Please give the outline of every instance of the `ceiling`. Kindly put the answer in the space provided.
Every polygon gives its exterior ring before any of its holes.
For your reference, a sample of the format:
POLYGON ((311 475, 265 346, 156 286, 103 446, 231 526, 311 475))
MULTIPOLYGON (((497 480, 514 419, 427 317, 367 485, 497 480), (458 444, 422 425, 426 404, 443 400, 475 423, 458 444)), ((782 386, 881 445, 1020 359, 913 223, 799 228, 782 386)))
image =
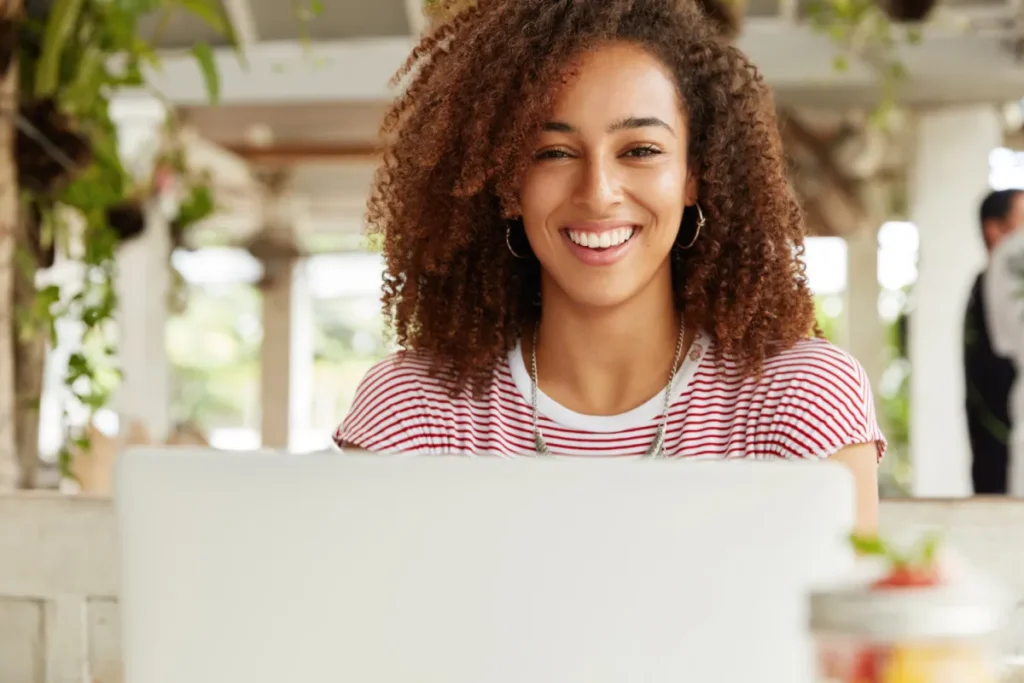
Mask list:
MULTIPOLYGON (((235 156, 257 167, 289 167, 289 186, 297 207, 296 229, 308 243, 334 248, 336 235, 356 236, 362 228, 364 203, 374 168, 377 130, 388 102, 395 94, 386 83, 412 47, 414 28, 422 23, 418 0, 324 0, 324 12, 306 25, 295 17, 293 3, 282 0, 221 0, 246 51, 245 65, 226 47, 215 52, 222 83, 221 103, 210 107, 199 71, 183 51, 200 40, 221 47, 225 41, 201 23, 178 16, 167 25, 159 42, 165 56, 162 70, 151 75, 155 85, 170 101, 178 103, 185 123, 235 156)), ((903 49, 901 58, 913 77, 901 90, 906 100, 920 106, 967 100, 996 101, 1019 98, 1024 92, 1024 66, 1010 48, 1018 35, 1018 0, 947 0, 935 11, 923 44, 903 49)), ((802 22, 814 0, 746 0, 747 18, 738 43, 761 68, 780 105, 798 108, 807 125, 825 137, 846 119, 853 119, 877 98, 877 79, 868 64, 855 61, 847 72, 837 73, 831 64, 838 47, 802 22)), ((256 229, 264 214, 257 206, 219 217, 218 230, 234 241, 256 229)), ((141 31, 148 35, 154 27, 151 21, 141 31)))
MULTIPOLYGON (((321 10, 312 20, 301 20, 295 9, 297 5, 309 6, 308 0, 222 0, 227 17, 245 15, 244 20, 259 41, 289 41, 305 39, 316 41, 372 37, 409 36, 412 30, 403 0, 325 0, 320 2, 321 10)), ((227 46, 227 41, 207 24, 190 13, 178 12, 159 30, 159 47, 166 50, 187 49, 201 40, 215 46, 227 46)), ((143 20, 138 31, 144 35, 153 35, 160 20, 157 15, 143 20)))
MULTIPOLYGON (((249 160, 253 169, 289 168, 288 191, 300 200, 301 210, 295 228, 304 241, 317 241, 316 251, 333 250, 341 245, 358 246, 356 241, 344 237, 340 243, 332 236, 360 234, 362 230, 365 202, 376 165, 376 157, 360 153, 374 144, 385 104, 297 104, 282 106, 256 105, 235 105, 216 107, 188 107, 180 110, 184 123, 231 154, 249 160), (266 161, 252 155, 264 149, 282 150, 266 161), (357 150, 358 154, 338 154, 341 149, 357 150)), ((263 216, 258 207, 240 207, 234 211, 234 217, 218 226, 230 242, 242 239, 263 216)))

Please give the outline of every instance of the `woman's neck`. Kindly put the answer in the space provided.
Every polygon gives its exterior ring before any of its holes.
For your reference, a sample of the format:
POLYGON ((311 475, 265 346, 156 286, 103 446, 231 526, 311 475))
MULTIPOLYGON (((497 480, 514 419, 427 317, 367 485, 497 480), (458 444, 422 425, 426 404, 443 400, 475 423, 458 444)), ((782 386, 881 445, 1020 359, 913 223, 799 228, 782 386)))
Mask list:
MULTIPOLYGON (((539 388, 553 400, 571 410, 588 415, 613 415, 625 412, 643 404, 665 388, 677 347, 681 315, 676 311, 670 290, 663 296, 639 296, 627 303, 605 311, 579 307, 569 302, 561 292, 545 291, 542 317, 538 331, 537 370, 539 388)), ((529 331, 524 346, 524 360, 530 367, 529 331)), ((684 352, 693 339, 692 331, 686 330, 684 352)))

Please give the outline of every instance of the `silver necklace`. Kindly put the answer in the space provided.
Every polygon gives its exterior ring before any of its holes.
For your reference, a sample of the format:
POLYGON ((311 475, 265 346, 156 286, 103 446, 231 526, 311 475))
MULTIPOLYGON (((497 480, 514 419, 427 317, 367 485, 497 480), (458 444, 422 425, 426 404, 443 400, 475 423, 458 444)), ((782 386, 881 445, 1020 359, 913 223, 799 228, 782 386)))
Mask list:
MULTIPOLYGON (((645 453, 644 457, 656 458, 661 456, 664 444, 665 434, 671 400, 672 387, 679 367, 683 349, 684 335, 684 327, 681 321, 674 357, 667 384, 664 390, 664 399, 662 412, 654 440, 645 453)), ((535 325, 533 331, 531 353, 531 399, 533 432, 536 454, 547 456, 552 455, 539 428, 537 356, 536 352, 539 325, 535 325)))

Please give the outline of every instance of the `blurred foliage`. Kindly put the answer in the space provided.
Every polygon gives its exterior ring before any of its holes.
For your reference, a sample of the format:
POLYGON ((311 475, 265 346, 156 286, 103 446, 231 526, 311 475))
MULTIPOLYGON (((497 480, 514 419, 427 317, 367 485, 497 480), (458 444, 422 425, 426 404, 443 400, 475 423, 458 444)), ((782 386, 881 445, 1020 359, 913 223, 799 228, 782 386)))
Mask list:
MULTIPOLYGON (((884 351, 885 367, 880 385, 874 387, 879 422, 888 443, 888 449, 880 470, 880 492, 883 497, 901 497, 909 495, 911 474, 909 455, 909 397, 910 365, 907 355, 905 340, 905 319, 902 313, 896 320, 885 325, 884 351)), ((839 294, 815 295, 816 318, 823 333, 833 343, 842 344, 845 339, 846 318, 843 308, 843 295, 839 294)))
MULTIPOLYGON (((0 21, 0 34, 16 37, 2 48, 16 46, 19 87, 17 111, 12 111, 17 131, 16 161, 27 234, 17 255, 21 276, 33 283, 36 271, 50 267, 60 256, 83 263, 82 277, 75 283, 50 284, 40 290, 34 303, 16 314, 24 337, 46 335, 55 347, 57 320, 72 320, 81 324, 84 349, 70 355, 65 383, 73 399, 92 413, 107 404, 117 383, 117 349, 112 328, 118 303, 115 285, 117 250, 122 242, 143 232, 146 223, 145 206, 157 189, 159 174, 172 173, 180 186, 181 202, 170 221, 173 239, 179 239, 188 228, 211 215, 216 210, 209 177, 191 173, 181 147, 172 143, 160 154, 153 171, 137 175, 122 159, 121 132, 112 115, 112 104, 122 89, 140 89, 165 104, 169 129, 176 125, 173 108, 151 83, 148 76, 160 67, 159 47, 163 33, 178 15, 198 19, 225 39, 244 63, 245 56, 220 0, 25 0, 23 14, 0 21), (140 32, 144 19, 154 18, 152 33, 140 32)), ((199 40, 189 50, 202 77, 210 104, 218 102, 221 85, 213 47, 199 40)), ((71 447, 87 451, 89 444, 84 431, 73 431, 65 413, 67 440, 59 459, 63 474, 70 476, 71 447)), ((301 29, 319 10, 319 1, 291 0, 301 29)))
MULTIPOLYGON (((256 286, 241 283, 225 285, 187 286, 188 306, 168 323, 167 345, 172 367, 172 421, 190 421, 206 433, 221 428, 259 429, 260 351, 262 340, 262 297, 256 286)), ((369 368, 388 352, 377 295, 313 300, 314 368, 313 394, 310 398, 313 426, 329 434, 348 411, 358 383, 369 368)))

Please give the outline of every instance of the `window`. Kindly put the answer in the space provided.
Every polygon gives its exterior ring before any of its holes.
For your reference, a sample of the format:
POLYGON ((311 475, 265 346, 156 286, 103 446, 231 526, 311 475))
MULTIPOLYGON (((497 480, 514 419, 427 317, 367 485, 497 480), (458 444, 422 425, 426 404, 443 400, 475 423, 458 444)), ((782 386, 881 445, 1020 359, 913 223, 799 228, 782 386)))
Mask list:
POLYGON ((313 309, 314 343, 314 365, 309 436, 297 438, 297 450, 315 450, 329 447, 332 433, 349 410, 359 382, 372 365, 384 358, 391 349, 385 334, 380 302, 383 262, 380 254, 365 252, 311 256, 307 266, 313 309))
POLYGON ((261 296, 255 283, 260 275, 260 264, 243 250, 209 248, 193 252, 179 251, 174 254, 173 265, 182 278, 181 311, 170 319, 167 326, 167 349, 171 370, 171 423, 189 422, 203 432, 213 447, 232 450, 259 448, 260 444, 260 347, 262 339, 261 296))

